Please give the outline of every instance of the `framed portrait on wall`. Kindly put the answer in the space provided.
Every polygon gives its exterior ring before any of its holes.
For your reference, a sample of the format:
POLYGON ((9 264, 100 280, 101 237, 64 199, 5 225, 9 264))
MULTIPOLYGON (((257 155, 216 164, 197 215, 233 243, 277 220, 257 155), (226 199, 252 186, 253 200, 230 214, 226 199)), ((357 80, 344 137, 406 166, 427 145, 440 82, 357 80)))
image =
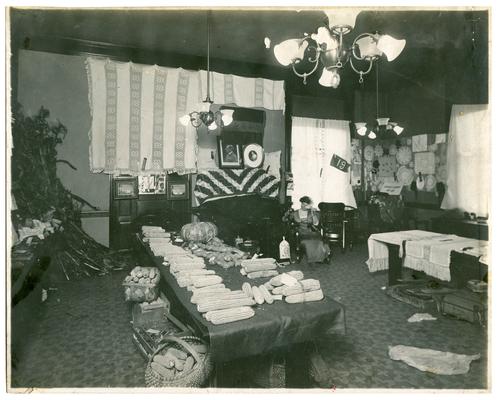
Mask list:
POLYGON ((240 144, 229 143, 225 143, 221 137, 217 137, 217 146, 218 154, 219 168, 225 168, 238 169, 243 168, 243 156, 240 144))

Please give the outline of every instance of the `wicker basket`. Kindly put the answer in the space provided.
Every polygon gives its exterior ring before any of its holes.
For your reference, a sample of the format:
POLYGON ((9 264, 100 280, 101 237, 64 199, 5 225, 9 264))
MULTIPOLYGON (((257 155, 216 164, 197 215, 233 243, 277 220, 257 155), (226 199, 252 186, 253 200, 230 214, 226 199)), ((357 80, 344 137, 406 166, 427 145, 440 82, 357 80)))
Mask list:
POLYGON ((192 336, 177 337, 173 336, 166 336, 162 339, 164 341, 150 357, 145 370, 145 382, 147 387, 201 387, 205 382, 211 373, 213 365, 209 350, 204 354, 199 353, 188 343, 203 343, 202 339, 192 336), (155 355, 164 353, 170 347, 174 347, 180 350, 188 352, 194 359, 195 363, 192 369, 187 372, 180 372, 172 379, 166 377, 152 369, 151 364, 155 355))

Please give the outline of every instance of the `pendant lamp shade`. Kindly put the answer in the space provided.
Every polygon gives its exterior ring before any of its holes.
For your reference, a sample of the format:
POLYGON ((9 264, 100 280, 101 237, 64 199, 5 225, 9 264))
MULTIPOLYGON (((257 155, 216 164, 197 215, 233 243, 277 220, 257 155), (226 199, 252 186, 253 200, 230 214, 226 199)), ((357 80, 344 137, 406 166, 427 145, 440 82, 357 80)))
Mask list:
POLYGON ((388 61, 390 62, 397 58, 403 50, 406 44, 406 40, 404 39, 398 40, 389 35, 381 35, 377 42, 377 47, 381 52, 385 54, 388 61))
POLYGON ((293 63, 297 60, 301 61, 304 57, 304 53, 308 45, 307 41, 300 39, 290 39, 280 43, 274 47, 274 54, 278 62, 284 66, 287 66, 293 63))
POLYGON ((325 68, 324 68, 322 72, 322 74, 319 80, 319 84, 322 86, 327 87, 337 88, 339 86, 340 82, 340 75, 335 67, 329 70, 325 68))

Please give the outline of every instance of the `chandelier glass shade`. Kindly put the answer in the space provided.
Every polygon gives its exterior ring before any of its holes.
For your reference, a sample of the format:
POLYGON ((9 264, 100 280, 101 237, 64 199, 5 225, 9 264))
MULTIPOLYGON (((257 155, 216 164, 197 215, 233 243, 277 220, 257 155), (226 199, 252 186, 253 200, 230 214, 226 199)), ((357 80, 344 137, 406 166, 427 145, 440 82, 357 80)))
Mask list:
POLYGON ((404 131, 404 128, 397 123, 388 121, 391 118, 383 117, 376 119, 376 124, 370 128, 366 122, 356 122, 355 125, 356 132, 358 135, 363 137, 366 136, 371 139, 375 139, 382 130, 387 132, 392 131, 398 136, 404 131))
POLYGON ((321 65, 323 69, 319 82, 321 86, 337 88, 340 82, 340 71, 348 62, 355 73, 360 75, 359 82, 363 83, 363 76, 370 72, 373 64, 384 55, 389 62, 397 58, 403 50, 406 44, 406 39, 399 40, 387 35, 381 35, 377 33, 363 33, 357 36, 350 45, 344 44, 344 36, 353 31, 358 11, 341 10, 341 12, 326 12, 329 22, 329 27, 322 26, 317 29, 316 33, 306 34, 300 39, 288 39, 274 46, 274 55, 278 62, 285 67, 291 65, 295 74, 303 79, 305 85, 308 76, 312 75, 321 65), (307 60, 311 65, 311 69, 306 72, 298 72, 295 66, 303 61, 307 53, 311 53, 307 60), (361 62, 366 65, 362 68, 357 66, 361 62))

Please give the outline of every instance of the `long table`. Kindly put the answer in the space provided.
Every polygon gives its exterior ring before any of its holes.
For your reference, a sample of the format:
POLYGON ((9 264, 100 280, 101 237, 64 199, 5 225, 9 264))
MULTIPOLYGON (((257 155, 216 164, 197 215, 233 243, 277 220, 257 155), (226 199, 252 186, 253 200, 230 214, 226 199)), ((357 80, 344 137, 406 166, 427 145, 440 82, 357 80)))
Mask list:
MULTIPOLYGON (((272 352, 289 346, 313 341, 334 334, 345 334, 345 307, 326 296, 322 301, 297 304, 289 304, 284 301, 276 301, 272 304, 256 305, 255 310, 255 316, 249 319, 221 325, 215 325, 205 320, 190 301, 191 293, 185 288, 180 288, 168 267, 163 265, 163 258, 154 256, 148 245, 143 242, 137 233, 136 240, 139 249, 146 254, 150 262, 161 271, 161 285, 171 303, 173 314, 193 329, 196 334, 210 343, 210 349, 214 358, 215 362, 225 362, 240 358, 272 352)), ((224 269, 218 266, 208 266, 224 279, 224 285, 233 290, 240 289, 244 281, 249 281, 253 286, 263 284, 268 278, 249 280, 240 274, 239 268, 224 269)), ((304 269, 305 278, 313 278, 304 269)))
POLYGON ((401 276, 401 270, 402 266, 426 273, 428 275, 443 281, 452 282, 452 275, 451 260, 455 258, 455 253, 464 253, 482 260, 487 256, 488 242, 484 241, 452 235, 419 230, 390 232, 373 234, 368 238, 369 257, 367 264, 371 272, 388 269, 388 285, 396 284, 401 276))

